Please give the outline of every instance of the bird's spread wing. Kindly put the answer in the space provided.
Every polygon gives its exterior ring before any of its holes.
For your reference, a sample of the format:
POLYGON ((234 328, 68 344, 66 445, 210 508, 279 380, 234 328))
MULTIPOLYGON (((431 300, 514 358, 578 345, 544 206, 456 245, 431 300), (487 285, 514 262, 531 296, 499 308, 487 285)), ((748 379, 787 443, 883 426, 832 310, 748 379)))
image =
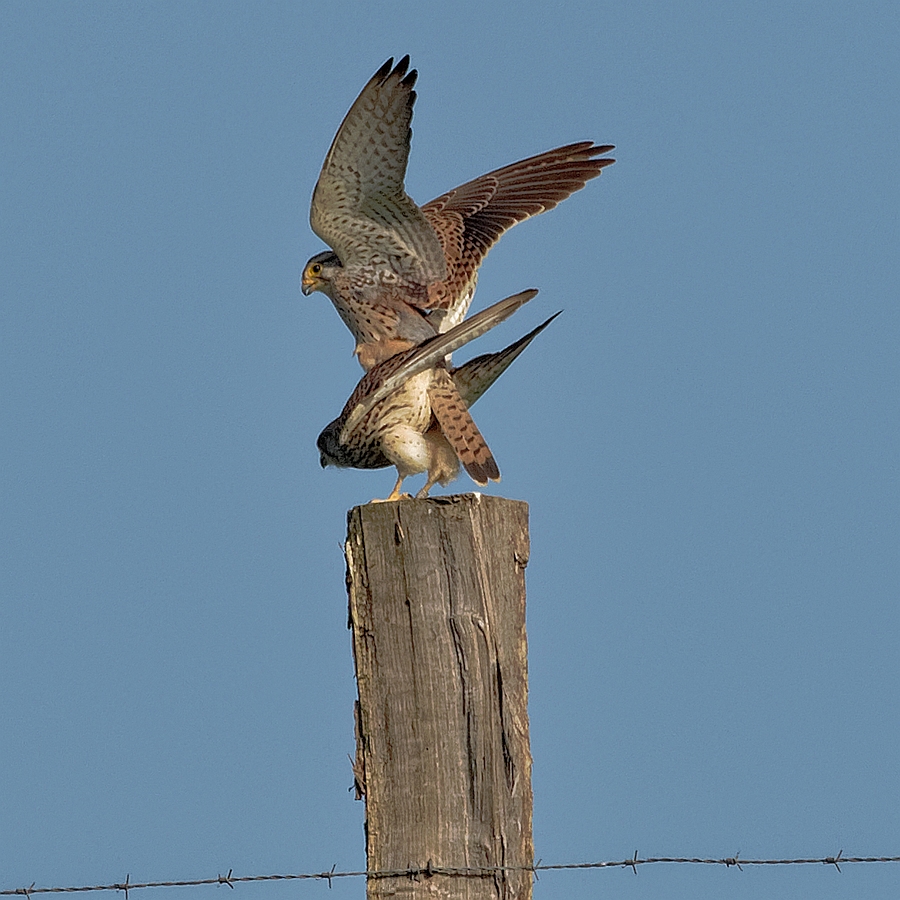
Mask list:
POLYGON ((474 358, 450 373, 460 395, 467 407, 471 407, 493 384, 532 341, 540 333, 561 313, 557 312, 529 333, 500 351, 484 354, 474 358))
POLYGON ((390 58, 368 82, 348 112, 336 135, 326 158, 313 194, 310 215, 311 229, 335 251, 345 267, 390 262, 402 279, 419 284, 426 284, 447 277, 443 251, 431 226, 422 212, 405 192, 404 186, 411 136, 411 122, 415 93, 416 69, 408 72, 409 60, 407 55, 394 67, 390 58))
POLYGON ((354 429, 372 409, 411 377, 439 364, 451 353, 490 330, 508 317, 537 294, 537 290, 528 290, 502 300, 483 310, 443 334, 438 335, 416 348, 398 365, 396 356, 369 371, 357 388, 361 393, 358 400, 351 398, 352 410, 348 412, 340 437, 341 443, 346 443, 354 429))
POLYGON ((422 211, 441 241, 447 261, 447 278, 429 288, 431 309, 448 311, 441 317, 440 330, 447 330, 465 317, 474 290, 478 269, 491 248, 507 230, 525 219, 553 208, 596 176, 615 160, 604 156, 614 147, 586 141, 557 148, 512 164, 484 175, 454 189, 423 206, 422 211))

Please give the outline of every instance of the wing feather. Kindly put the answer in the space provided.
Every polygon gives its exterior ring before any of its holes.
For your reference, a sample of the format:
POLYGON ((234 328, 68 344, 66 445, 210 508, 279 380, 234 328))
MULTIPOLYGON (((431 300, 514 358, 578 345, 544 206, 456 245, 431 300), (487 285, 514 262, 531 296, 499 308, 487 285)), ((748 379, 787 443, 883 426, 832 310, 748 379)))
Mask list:
POLYGON ((446 193, 421 208, 442 243, 448 266, 447 279, 430 287, 431 308, 448 311, 441 318, 440 329, 446 330, 459 322, 465 316, 474 291, 478 270, 488 252, 504 233, 519 222, 553 208, 615 161, 603 155, 614 149, 611 145, 595 145, 589 140, 557 148, 520 161, 481 176, 446 193))
POLYGON ((346 405, 342 414, 344 421, 340 436, 341 443, 346 443, 354 429, 373 408, 412 376, 442 363, 446 356, 498 325, 537 294, 537 290, 527 290, 500 301, 474 315, 447 332, 430 339, 404 356, 400 354, 371 369, 361 381, 346 405))
POLYGON ((409 59, 407 55, 394 66, 390 58, 368 82, 346 115, 328 152, 313 194, 310 215, 311 229, 335 251, 345 267, 392 262, 401 278, 415 283, 426 284, 446 277, 446 268, 442 248, 433 229, 420 209, 406 193, 404 187, 411 137, 411 121, 416 94, 413 89, 417 76, 416 70, 408 71, 409 59))

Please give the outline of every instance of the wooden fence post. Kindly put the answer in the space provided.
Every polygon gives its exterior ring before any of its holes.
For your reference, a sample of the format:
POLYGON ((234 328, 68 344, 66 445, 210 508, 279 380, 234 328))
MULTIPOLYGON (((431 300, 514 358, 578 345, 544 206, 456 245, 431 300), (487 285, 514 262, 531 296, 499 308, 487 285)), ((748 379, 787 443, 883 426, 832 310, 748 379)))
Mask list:
POLYGON ((366 800, 367 871, 372 872, 404 871, 402 875, 368 877, 366 897, 531 900, 533 856, 531 766, 527 710, 527 653, 524 573, 529 551, 527 503, 490 496, 468 494, 358 506, 348 514, 347 579, 358 692, 356 777, 366 800), (453 875, 446 869, 492 869, 453 875), (426 870, 411 877, 406 869, 426 870))

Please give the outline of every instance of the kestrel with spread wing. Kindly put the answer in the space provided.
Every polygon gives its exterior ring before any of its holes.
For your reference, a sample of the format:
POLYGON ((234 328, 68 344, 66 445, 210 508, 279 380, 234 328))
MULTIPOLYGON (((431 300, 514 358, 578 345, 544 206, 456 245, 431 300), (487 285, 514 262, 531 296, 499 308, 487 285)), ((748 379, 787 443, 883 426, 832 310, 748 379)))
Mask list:
POLYGON ((458 369, 447 369, 445 361, 449 354, 499 324, 537 294, 532 290, 509 297, 416 347, 400 352, 372 368, 360 381, 340 415, 323 430, 317 441, 322 466, 377 468, 395 465, 399 476, 388 500, 399 500, 402 481, 410 475, 428 471, 427 482, 416 497, 424 498, 435 483, 447 485, 459 475, 460 463, 479 486, 500 478, 499 467, 468 409, 555 316, 502 351, 477 357, 458 369))
POLYGON ((302 272, 302 293, 325 292, 356 339, 356 354, 365 370, 452 327, 464 319, 474 294, 478 270, 491 247, 515 224, 556 206, 615 161, 603 156, 614 147, 584 142, 564 146, 493 171, 446 193, 420 208, 406 194, 404 183, 409 153, 416 73, 405 56, 395 67, 390 58, 366 85, 343 120, 326 158, 311 200, 310 223, 314 232, 333 249, 312 256, 302 272))

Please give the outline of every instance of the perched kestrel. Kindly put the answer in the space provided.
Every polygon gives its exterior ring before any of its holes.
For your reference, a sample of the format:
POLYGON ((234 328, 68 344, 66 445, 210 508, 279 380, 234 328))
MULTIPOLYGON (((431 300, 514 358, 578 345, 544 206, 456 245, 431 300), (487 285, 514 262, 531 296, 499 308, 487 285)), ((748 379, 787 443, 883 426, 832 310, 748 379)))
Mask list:
POLYGON ((302 293, 320 290, 327 295, 356 339, 356 353, 364 370, 457 324, 465 317, 474 293, 478 270, 491 247, 515 224, 556 206, 615 160, 599 157, 613 149, 611 145, 596 146, 589 141, 564 146, 493 171, 444 194, 420 208, 405 192, 404 183, 410 144, 416 70, 408 71, 408 55, 395 66, 390 58, 369 81, 345 117, 327 155, 312 197, 310 216, 311 229, 333 249, 313 256, 302 271, 302 293))
POLYGON ((424 498, 435 483, 447 485, 458 476, 460 461, 474 481, 482 486, 501 475, 489 448, 467 409, 481 396, 553 317, 502 351, 477 357, 458 369, 447 369, 445 359, 455 350, 499 324, 538 293, 532 290, 508 297, 419 346, 400 352, 374 367, 360 380, 339 417, 324 428, 317 441, 321 464, 368 469, 395 465, 399 476, 388 500, 398 500, 402 483, 407 476, 428 471, 427 482, 416 497, 424 498))

